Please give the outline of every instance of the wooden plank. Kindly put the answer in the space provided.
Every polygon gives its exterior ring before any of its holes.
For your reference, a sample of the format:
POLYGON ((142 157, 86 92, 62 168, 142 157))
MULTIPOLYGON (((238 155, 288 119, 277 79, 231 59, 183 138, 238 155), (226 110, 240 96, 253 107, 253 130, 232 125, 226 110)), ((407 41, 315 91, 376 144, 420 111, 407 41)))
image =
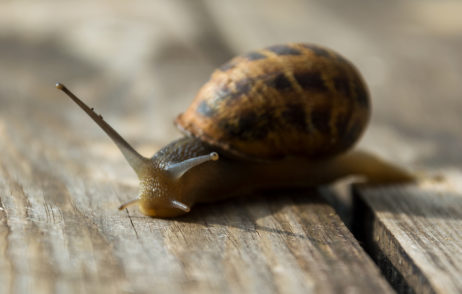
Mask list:
POLYGON ((356 212, 354 222, 356 235, 360 238, 368 251, 381 268, 386 277, 400 293, 412 291, 416 293, 460 293, 462 289, 462 281, 459 276, 462 271, 462 190, 460 184, 461 176, 460 172, 448 182, 436 184, 426 184, 420 187, 416 186, 410 186, 382 188, 364 188, 358 189, 354 208, 356 212))

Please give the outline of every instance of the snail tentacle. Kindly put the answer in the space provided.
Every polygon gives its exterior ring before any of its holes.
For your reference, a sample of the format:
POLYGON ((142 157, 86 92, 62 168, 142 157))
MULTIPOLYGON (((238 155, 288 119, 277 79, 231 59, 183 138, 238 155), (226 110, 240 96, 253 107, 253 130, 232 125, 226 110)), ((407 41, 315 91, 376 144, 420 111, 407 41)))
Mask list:
POLYGON ((124 138, 107 123, 104 120, 102 116, 98 114, 91 108, 87 105, 67 88, 67 87, 60 83, 56 83, 56 88, 64 92, 68 96, 83 110, 95 121, 108 136, 112 139, 136 173, 140 177, 146 168, 151 164, 149 159, 144 157, 137 152, 124 138))
POLYGON ((188 159, 178 163, 170 164, 167 168, 167 172, 171 175, 173 179, 178 179, 182 177, 186 172, 197 166, 209 161, 215 161, 219 159, 219 156, 217 152, 211 152, 210 154, 198 156, 193 158, 188 159))
POLYGON ((140 199, 138 198, 131 200, 125 203, 118 207, 120 208, 117 209, 122 210, 130 206, 138 203, 140 199))
POLYGON ((172 200, 171 203, 172 207, 178 208, 179 209, 187 213, 188 212, 190 212, 190 207, 187 205, 177 200, 172 200))

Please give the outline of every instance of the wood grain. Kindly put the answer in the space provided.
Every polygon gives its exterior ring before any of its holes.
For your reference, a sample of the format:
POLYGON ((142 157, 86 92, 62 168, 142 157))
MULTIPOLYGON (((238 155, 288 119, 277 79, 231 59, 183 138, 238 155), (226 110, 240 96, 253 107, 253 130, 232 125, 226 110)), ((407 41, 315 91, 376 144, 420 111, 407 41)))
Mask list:
MULTIPOLYGON (((420 187, 413 186, 389 188, 363 188, 358 190, 356 206, 355 222, 357 235, 362 239, 366 247, 391 282, 400 292, 413 291, 417 293, 460 293, 462 289, 462 283, 460 276, 462 269, 461 253, 462 249, 462 189, 450 183, 437 183, 420 187)), ((451 180, 460 182, 460 173, 451 180)))

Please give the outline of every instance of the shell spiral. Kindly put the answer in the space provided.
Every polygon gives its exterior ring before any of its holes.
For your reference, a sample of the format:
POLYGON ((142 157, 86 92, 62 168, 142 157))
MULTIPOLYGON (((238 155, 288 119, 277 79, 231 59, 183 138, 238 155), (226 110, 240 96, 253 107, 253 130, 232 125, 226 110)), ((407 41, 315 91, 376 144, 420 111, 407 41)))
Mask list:
POLYGON ((196 97, 188 109, 176 119, 177 126, 186 133, 238 156, 265 159, 274 159, 289 156, 317 157, 328 156, 346 151, 354 145, 364 131, 370 116, 370 103, 368 90, 358 70, 343 57, 329 49, 309 44, 291 43, 282 45, 277 45, 236 57, 215 71, 208 82, 200 89, 196 97))

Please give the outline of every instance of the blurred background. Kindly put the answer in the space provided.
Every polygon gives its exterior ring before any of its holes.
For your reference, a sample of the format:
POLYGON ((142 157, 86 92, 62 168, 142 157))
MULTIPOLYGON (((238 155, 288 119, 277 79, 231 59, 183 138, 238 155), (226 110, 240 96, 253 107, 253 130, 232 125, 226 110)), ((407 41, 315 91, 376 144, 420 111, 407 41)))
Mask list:
POLYGON ((462 141, 461 133, 462 119, 462 1, 345 1, 335 0, 317 1, 295 0, 279 1, 257 0, 233 0, 87 1, 5 1, 0 1, 0 150, 14 146, 22 154, 29 152, 50 161, 56 156, 80 159, 85 156, 98 162, 124 161, 102 131, 54 87, 57 81, 64 83, 92 106, 144 154, 150 156, 160 147, 180 135, 172 123, 173 119, 189 105, 198 90, 215 68, 236 54, 278 43, 301 41, 321 44, 341 53, 357 65, 370 87, 373 103, 372 121, 360 145, 400 164, 427 169, 460 168, 462 141))

